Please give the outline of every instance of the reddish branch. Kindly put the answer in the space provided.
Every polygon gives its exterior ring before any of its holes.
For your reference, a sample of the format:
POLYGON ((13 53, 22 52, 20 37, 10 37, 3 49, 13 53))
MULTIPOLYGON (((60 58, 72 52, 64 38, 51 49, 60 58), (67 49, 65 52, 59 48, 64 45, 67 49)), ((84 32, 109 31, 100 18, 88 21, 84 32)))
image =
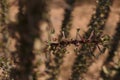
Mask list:
POLYGON ((64 45, 68 45, 73 44, 77 46, 80 44, 82 44, 93 43, 97 44, 101 42, 97 40, 90 40, 86 39, 88 40, 69 40, 71 41, 67 40, 63 40, 57 43, 52 42, 54 43, 50 43, 50 46, 55 46, 64 45))
MULTIPOLYGON (((57 46, 64 45, 62 46, 67 45, 65 46, 72 44, 78 46, 81 44, 95 43, 96 44, 100 43, 102 41, 99 39, 95 39, 96 37, 94 29, 93 31, 92 31, 88 39, 85 39, 82 37, 81 36, 78 32, 79 32, 78 29, 76 35, 77 35, 76 38, 75 40, 71 39, 72 40, 67 40, 65 39, 60 41, 56 43, 52 42, 54 43, 50 43, 50 46, 54 47, 52 46, 57 46), (79 40, 77 40, 77 36, 81 39, 79 40), (94 36, 95 38, 93 38, 94 36)), ((63 35, 64 37, 64 34, 63 35)))

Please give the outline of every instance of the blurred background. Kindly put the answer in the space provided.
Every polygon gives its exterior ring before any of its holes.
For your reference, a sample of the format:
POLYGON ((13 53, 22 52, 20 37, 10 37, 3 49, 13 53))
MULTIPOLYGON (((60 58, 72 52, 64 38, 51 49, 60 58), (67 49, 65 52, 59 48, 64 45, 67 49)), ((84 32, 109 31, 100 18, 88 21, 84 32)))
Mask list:
MULTIPOLYGON (((0 0, 0 80, 120 80, 120 1, 118 0, 105 0, 28 0, 0 0), (55 41, 52 39, 59 39, 62 31, 66 32, 65 34, 68 39, 76 39, 76 33, 77 29, 80 29, 80 35, 84 37, 84 34, 89 34, 89 26, 95 26, 91 24, 97 22, 98 22, 100 27, 103 27, 98 29, 103 30, 103 34, 109 35, 111 40, 109 43, 109 48, 97 58, 90 56, 86 49, 78 53, 82 53, 84 54, 76 54, 77 52, 74 51, 75 45, 70 45, 64 49, 68 52, 64 52, 63 46, 57 50, 53 50, 54 54, 49 53, 47 41, 49 42, 50 38, 52 38, 51 42, 55 41), (101 14, 102 14, 108 16, 104 18, 106 19, 100 18, 100 22, 97 18, 101 14), (51 55, 49 63, 48 61, 47 63, 46 54, 49 54, 51 55), (54 34, 49 33, 53 29, 54 34), (105 20, 102 26, 101 22, 105 20), (108 11, 106 12, 103 11, 108 9, 108 11), (104 7, 106 9, 100 9, 104 7), (108 4, 110 1, 111 5, 108 4), (98 12, 98 14, 94 14, 98 12)), ((95 55, 100 53, 98 49, 95 48, 93 52, 95 55)), ((79 47, 82 48, 83 44, 79 47)))

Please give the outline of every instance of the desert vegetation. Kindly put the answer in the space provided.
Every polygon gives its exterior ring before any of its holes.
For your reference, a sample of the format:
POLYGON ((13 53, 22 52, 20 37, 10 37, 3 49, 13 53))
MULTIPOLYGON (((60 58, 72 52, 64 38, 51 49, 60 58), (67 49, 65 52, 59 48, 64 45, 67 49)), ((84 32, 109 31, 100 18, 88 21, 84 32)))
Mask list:
POLYGON ((120 80, 120 4, 119 0, 28 0, 0 0, 0 80, 120 80))

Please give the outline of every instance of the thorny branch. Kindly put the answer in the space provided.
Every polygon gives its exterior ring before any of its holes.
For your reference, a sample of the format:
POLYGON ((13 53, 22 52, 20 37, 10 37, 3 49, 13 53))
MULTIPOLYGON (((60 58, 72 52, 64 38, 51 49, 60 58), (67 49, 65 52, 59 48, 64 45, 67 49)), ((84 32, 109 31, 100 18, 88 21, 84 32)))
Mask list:
MULTIPOLYGON (((80 36, 82 35, 79 34, 79 30, 78 28, 76 35, 76 39, 72 39, 70 40, 64 39, 58 42, 52 42, 48 44, 50 46, 49 50, 56 50, 56 48, 62 45, 63 46, 67 46, 73 44, 71 45, 80 46, 82 44, 87 44, 88 48, 89 48, 89 52, 92 52, 91 48, 89 44, 93 44, 98 48, 101 53, 102 53, 102 50, 99 45, 101 45, 105 46, 104 43, 104 42, 108 41, 110 37, 107 35, 100 36, 98 39, 98 37, 95 33, 95 31, 93 30, 88 38, 89 39, 86 39, 80 36), (77 39, 78 38, 80 39, 77 39)), ((57 40, 56 38, 55 40, 57 40)), ((63 35, 64 37, 64 34, 63 35)))

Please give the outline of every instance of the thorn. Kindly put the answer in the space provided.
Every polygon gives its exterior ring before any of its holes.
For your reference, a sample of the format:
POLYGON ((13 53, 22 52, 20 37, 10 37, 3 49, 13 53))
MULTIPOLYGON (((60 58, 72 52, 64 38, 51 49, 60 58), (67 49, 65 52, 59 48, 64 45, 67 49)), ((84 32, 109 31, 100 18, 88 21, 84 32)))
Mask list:
POLYGON ((94 35, 94 31, 92 31, 88 39, 88 40, 92 40, 91 39, 94 35))
POLYGON ((103 53, 103 52, 99 46, 100 45, 96 45, 101 53, 103 53))
POLYGON ((76 32, 76 40, 78 40, 78 39, 79 35, 78 37, 80 29, 78 28, 76 32))
POLYGON ((80 34, 78 34, 79 38, 84 42, 85 42, 85 39, 83 37, 82 38, 80 34))
POLYGON ((62 32, 63 39, 67 39, 66 38, 64 31, 62 31, 62 32))

